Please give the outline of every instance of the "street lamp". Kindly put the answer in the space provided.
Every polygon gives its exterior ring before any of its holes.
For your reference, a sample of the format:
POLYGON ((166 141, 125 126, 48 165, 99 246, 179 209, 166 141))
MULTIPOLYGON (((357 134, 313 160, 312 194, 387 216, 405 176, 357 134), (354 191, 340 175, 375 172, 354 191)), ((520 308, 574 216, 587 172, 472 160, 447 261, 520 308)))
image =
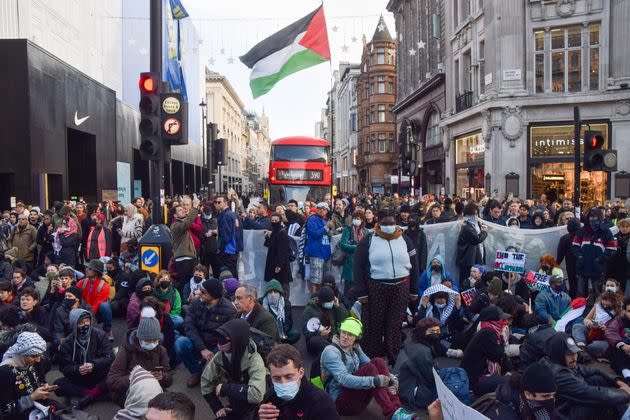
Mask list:
POLYGON ((202 164, 203 168, 202 175, 202 184, 207 185, 207 180, 205 180, 208 171, 207 166, 207 156, 208 152, 207 147, 207 135, 206 131, 207 121, 207 115, 206 111, 207 109, 207 105, 203 97, 199 106, 202 111, 202 145, 203 149, 202 158, 202 164))

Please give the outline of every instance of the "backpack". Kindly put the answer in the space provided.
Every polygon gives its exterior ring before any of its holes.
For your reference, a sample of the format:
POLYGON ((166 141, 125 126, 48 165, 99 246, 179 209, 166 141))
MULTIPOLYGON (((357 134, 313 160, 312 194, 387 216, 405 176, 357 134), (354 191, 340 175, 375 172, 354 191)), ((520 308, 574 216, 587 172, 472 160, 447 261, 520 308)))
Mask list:
POLYGON ((471 396, 468 376, 464 368, 452 367, 450 368, 443 368, 439 370, 438 374, 447 388, 465 405, 470 405, 471 401, 471 396))
POLYGON ((297 241, 291 236, 288 236, 288 246, 289 252, 288 254, 290 263, 291 262, 293 262, 297 260, 299 255, 299 249, 297 241))
MULTIPOLYGON (((321 355, 315 359, 311 365, 309 381, 318 388, 325 391, 325 388, 331 378, 327 378, 322 374, 321 367, 321 355)), ((338 349, 341 354, 342 361, 345 365, 346 360, 346 356, 345 352, 341 348, 341 347, 334 343, 330 344, 338 349)))
POLYGON ((277 344, 271 336, 256 328, 250 327, 251 338, 256 345, 257 351, 263 359, 265 366, 267 366, 267 357, 271 351, 277 344))
POLYGON ((495 391, 484 395, 478 399, 470 407, 492 420, 496 419, 507 420, 518 419, 519 417, 511 406, 497 399, 495 391))

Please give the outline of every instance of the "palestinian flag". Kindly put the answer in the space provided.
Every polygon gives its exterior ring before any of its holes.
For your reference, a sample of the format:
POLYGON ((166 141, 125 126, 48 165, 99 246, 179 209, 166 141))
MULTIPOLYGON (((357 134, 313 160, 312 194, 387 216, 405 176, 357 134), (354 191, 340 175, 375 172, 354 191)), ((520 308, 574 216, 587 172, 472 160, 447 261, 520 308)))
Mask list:
POLYGON ((556 321, 553 325, 554 329, 559 332, 564 332, 568 323, 576 319, 581 316, 584 312, 586 307, 587 301, 585 298, 575 298, 563 312, 560 319, 556 321))
POLYGON ((272 89, 278 81, 291 74, 326 61, 330 60, 330 52, 323 6, 321 6, 313 12, 260 42, 244 55, 240 57, 241 62, 252 70, 250 77, 250 85, 254 99, 260 97, 272 89))

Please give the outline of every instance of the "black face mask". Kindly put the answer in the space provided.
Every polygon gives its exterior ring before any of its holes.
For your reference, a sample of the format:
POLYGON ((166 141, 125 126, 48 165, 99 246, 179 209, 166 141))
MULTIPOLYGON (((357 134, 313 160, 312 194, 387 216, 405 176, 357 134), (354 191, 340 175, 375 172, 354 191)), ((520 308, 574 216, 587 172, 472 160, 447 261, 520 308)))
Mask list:
POLYGON ((435 343, 439 343, 441 339, 441 334, 439 333, 432 333, 426 335, 426 339, 428 342, 435 343))
POLYGON ((551 268, 551 266, 547 264, 544 264, 540 267, 545 271, 549 271, 551 268))
POLYGON ((200 276, 194 276, 193 278, 194 282, 198 284, 199 283, 204 279, 200 276))
POLYGON ((281 222, 272 222, 271 224, 273 229, 279 228, 281 226, 281 222))
POLYGON ((82 326, 77 328, 77 329, 79 336, 84 337, 88 334, 90 329, 90 325, 86 325, 82 326))
POLYGON ((161 280, 159 283, 160 288, 165 289, 167 289, 170 285, 170 281, 166 280, 161 280))
POLYGON ((432 265, 432 270, 435 272, 440 272, 441 270, 441 266, 439 265, 432 265))
POLYGON ((140 297, 143 298, 150 296, 153 294, 153 290, 141 290, 140 293, 140 297))
POLYGON ((76 300, 72 299, 64 299, 63 304, 64 306, 68 311, 72 309, 73 306, 76 302, 76 300))

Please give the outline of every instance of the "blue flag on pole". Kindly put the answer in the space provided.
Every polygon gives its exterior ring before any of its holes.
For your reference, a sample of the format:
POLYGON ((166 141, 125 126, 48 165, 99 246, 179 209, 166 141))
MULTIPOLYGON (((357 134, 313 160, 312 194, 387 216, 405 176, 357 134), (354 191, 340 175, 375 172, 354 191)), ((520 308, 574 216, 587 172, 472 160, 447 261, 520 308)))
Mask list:
POLYGON ((173 18, 177 20, 185 18, 189 16, 189 15, 181 2, 181 0, 170 0, 171 11, 172 13, 173 18))

